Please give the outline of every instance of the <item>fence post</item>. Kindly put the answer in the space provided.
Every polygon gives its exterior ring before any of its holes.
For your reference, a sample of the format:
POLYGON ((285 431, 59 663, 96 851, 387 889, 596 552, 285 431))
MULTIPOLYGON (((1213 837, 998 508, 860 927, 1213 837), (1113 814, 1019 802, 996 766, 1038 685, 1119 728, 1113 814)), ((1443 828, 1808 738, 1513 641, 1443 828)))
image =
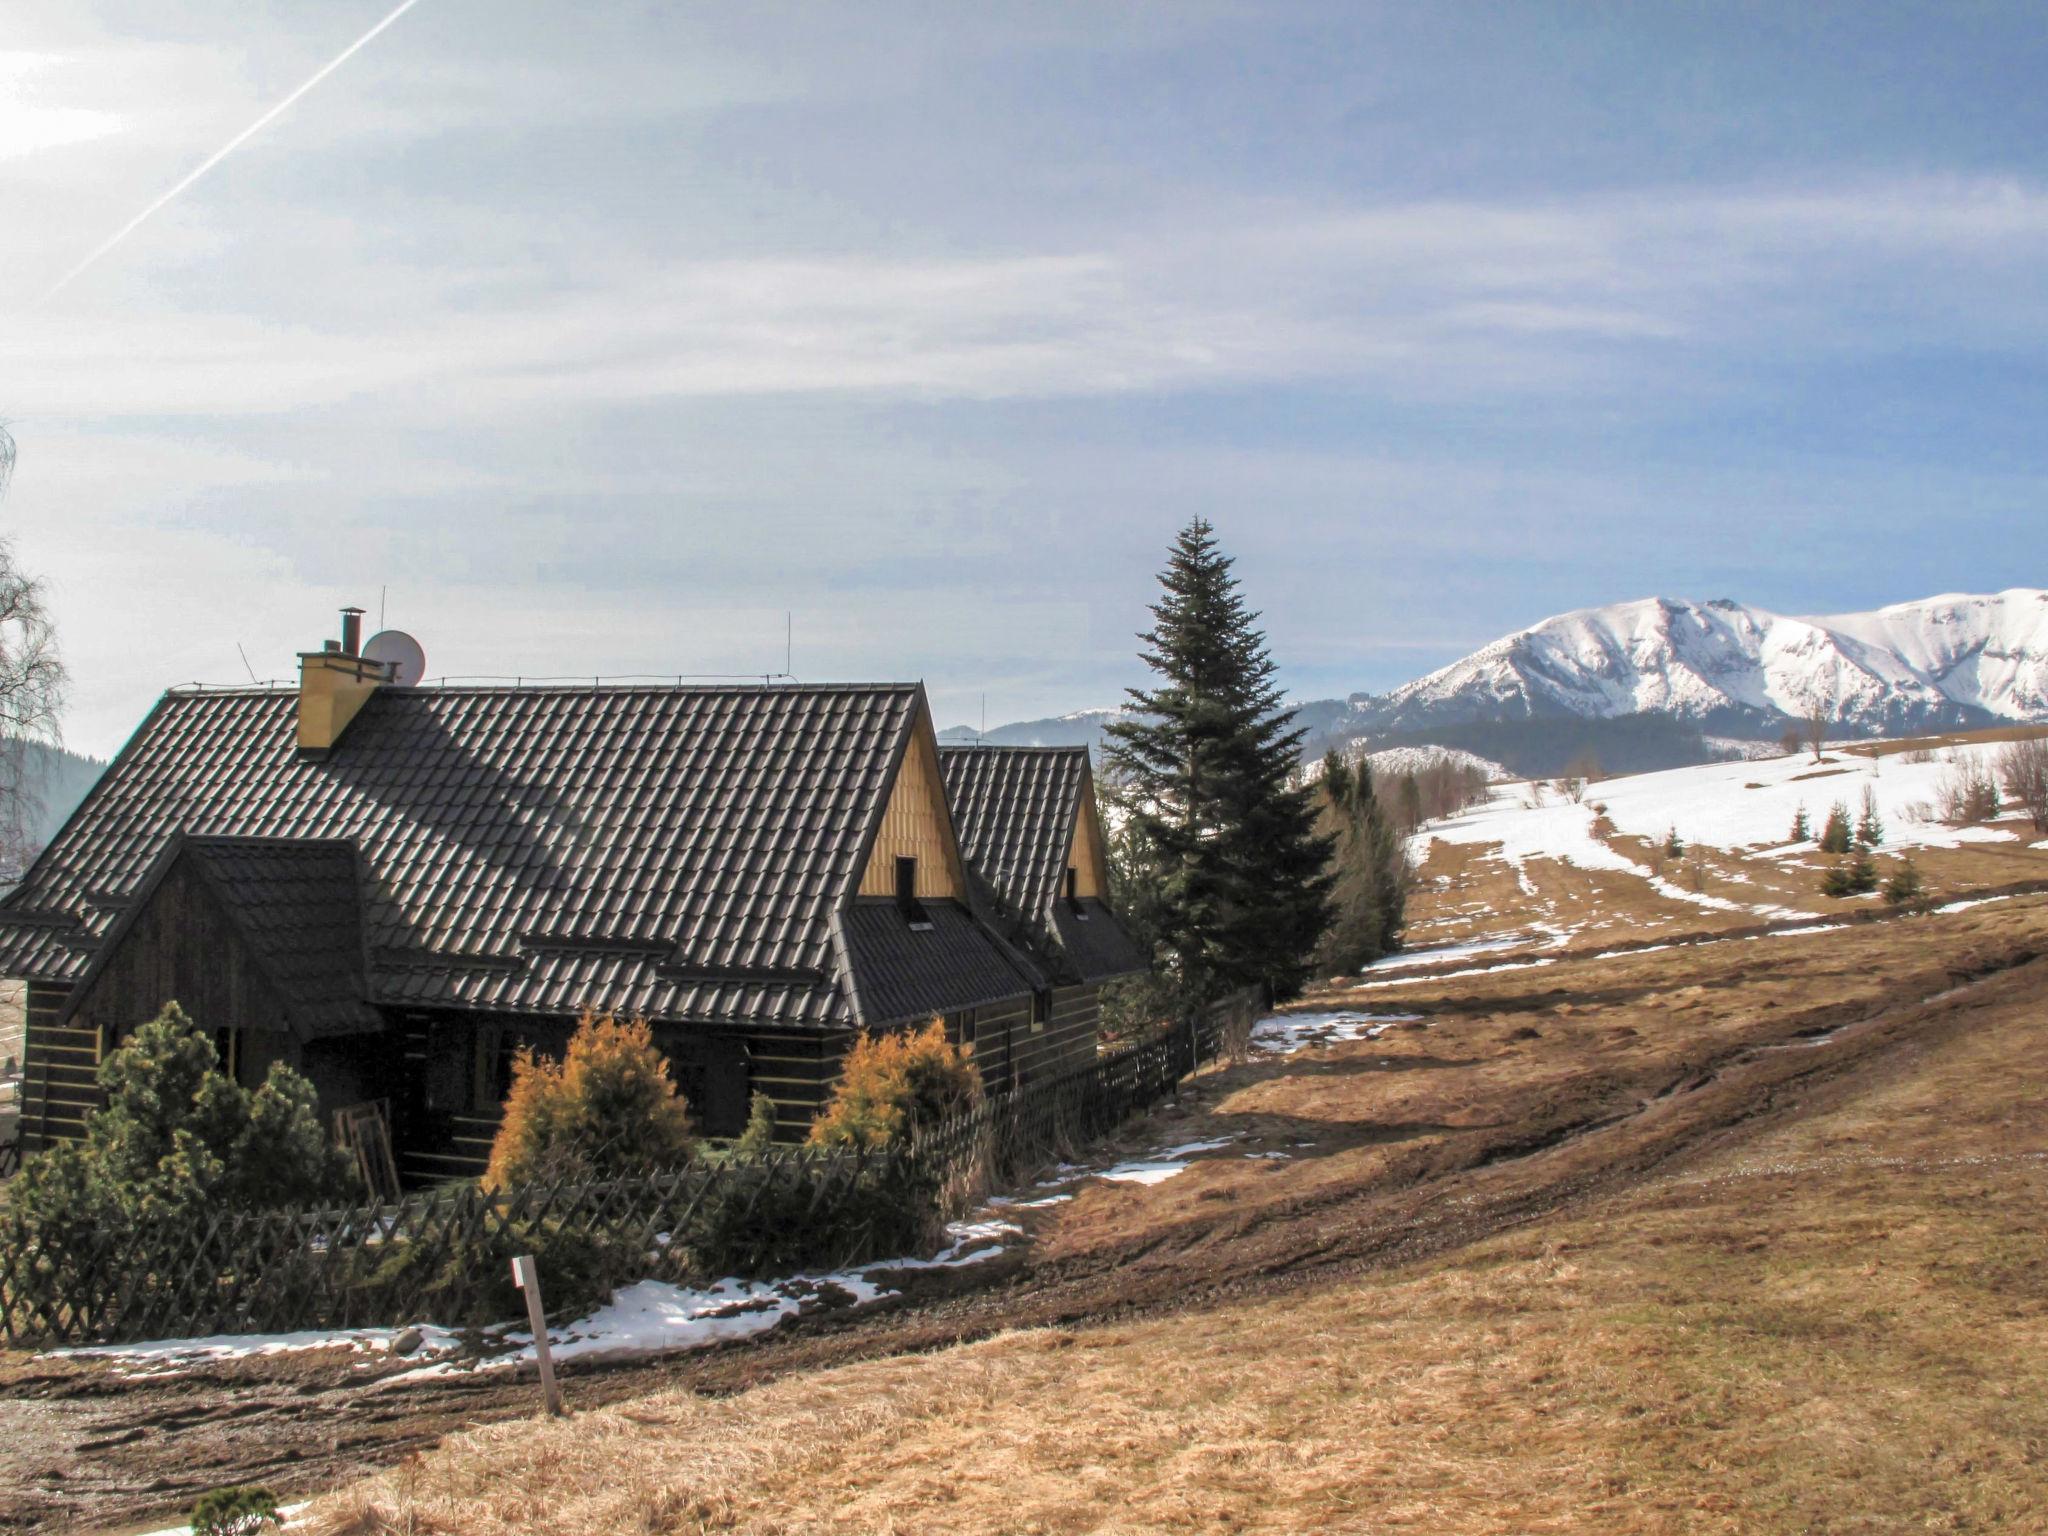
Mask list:
POLYGON ((530 1328, 533 1332, 546 1412, 554 1416, 561 1416, 564 1410, 552 1363, 550 1346, 536 1261, 530 1254, 512 1259, 512 1269, 515 1286, 525 1293, 530 1328))

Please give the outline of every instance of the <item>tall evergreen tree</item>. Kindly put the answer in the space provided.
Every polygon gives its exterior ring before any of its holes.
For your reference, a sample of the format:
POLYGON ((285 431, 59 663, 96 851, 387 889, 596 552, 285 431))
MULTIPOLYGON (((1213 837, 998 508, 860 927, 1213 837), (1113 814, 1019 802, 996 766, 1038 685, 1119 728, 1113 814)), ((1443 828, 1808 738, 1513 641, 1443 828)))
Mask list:
POLYGON ((1310 973, 1312 952, 1330 920, 1329 844, 1316 831, 1313 789, 1295 782, 1304 731, 1294 728, 1274 679, 1277 669, 1208 521, 1197 517, 1180 532, 1160 579, 1163 590, 1140 656, 1160 680, 1152 690, 1131 689, 1133 716, 1110 726, 1106 757, 1131 819, 1131 843, 1144 851, 1145 906, 1154 914, 1154 941, 1188 1001, 1253 984, 1275 999, 1294 995, 1310 973))

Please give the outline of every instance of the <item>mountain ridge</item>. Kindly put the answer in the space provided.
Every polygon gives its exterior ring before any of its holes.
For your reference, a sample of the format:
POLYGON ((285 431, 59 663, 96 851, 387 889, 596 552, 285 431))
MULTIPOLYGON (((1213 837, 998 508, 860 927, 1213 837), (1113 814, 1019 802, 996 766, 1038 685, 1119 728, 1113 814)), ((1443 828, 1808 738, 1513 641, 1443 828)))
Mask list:
MULTIPOLYGON (((2048 591, 2017 586, 1995 594, 1944 593, 1863 612, 1813 617, 1790 616, 1733 601, 1650 597, 1552 615, 1386 693, 1304 701, 1296 706, 1309 754, 1357 741, 1456 744, 1535 773, 1556 771, 1551 761, 1574 736, 1622 755, 1610 768, 1665 766, 1711 757, 1705 736, 1771 740, 1815 707, 1841 735, 1897 734, 2048 720, 2048 591), (1539 751, 1515 749, 1516 727, 1539 751)), ((992 744, 1099 746, 1104 727, 1122 711, 1111 707, 1003 725, 978 737, 992 744)), ((942 734, 949 740, 977 740, 973 730, 956 727, 942 734)))

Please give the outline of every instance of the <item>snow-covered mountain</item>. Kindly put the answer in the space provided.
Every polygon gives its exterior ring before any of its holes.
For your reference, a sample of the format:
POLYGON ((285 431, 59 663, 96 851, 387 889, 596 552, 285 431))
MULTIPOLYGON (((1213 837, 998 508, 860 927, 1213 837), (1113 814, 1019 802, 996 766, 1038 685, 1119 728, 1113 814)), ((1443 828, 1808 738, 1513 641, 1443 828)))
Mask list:
MULTIPOLYGON (((2048 719, 2048 591, 2018 588, 1993 595, 1942 595, 1859 614, 1793 618, 1723 599, 1706 602, 1654 598, 1559 614, 1388 693, 1300 703, 1295 716, 1311 760, 1333 746, 1461 748, 1525 774, 1550 775, 1590 751, 1611 771, 1645 771, 1740 754, 1742 741, 1772 740, 1817 704, 1838 734, 1893 734, 2048 719)), ((1099 750, 1104 727, 1121 711, 1100 709, 994 728, 983 739, 993 744, 1086 744, 1099 750)), ((956 726, 941 739, 972 742, 976 732, 956 726)))
POLYGON ((1463 659, 1382 696, 1354 695, 1338 730, 1347 735, 1403 733, 1471 722, 1660 715, 1734 736, 1773 731, 1817 705, 1843 733, 1885 733, 2048 718, 2048 591, 2014 589, 1991 596, 1944 595, 1866 613, 1819 618, 1787 617, 1724 599, 1704 603, 1653 598, 1560 615, 1494 642, 1463 659))

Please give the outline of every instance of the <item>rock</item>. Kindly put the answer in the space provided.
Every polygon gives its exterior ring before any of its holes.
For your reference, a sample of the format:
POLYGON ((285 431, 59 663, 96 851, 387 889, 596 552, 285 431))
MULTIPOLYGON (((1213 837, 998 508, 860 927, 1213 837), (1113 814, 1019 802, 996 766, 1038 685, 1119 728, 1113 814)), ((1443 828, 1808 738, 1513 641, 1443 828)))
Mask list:
POLYGON ((417 1351, 423 1343, 423 1335, 421 1329, 415 1326, 409 1326, 398 1332, 391 1340, 388 1347, 390 1353, 400 1356, 409 1356, 417 1351))

